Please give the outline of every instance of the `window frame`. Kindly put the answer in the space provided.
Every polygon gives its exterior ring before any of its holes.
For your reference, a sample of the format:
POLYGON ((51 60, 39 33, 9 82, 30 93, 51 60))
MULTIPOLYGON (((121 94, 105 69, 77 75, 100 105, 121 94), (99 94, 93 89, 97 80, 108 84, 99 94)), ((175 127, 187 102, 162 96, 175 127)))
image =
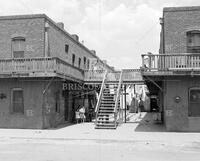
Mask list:
POLYGON ((89 69, 90 64, 90 60, 88 58, 87 63, 87 69, 89 69))
POLYGON ((81 68, 81 58, 79 56, 78 63, 78 67, 81 68))
POLYGON ((68 54, 69 54, 69 45, 67 44, 65 44, 65 53, 68 54))
POLYGON ((61 111, 61 102, 60 104, 61 100, 61 94, 60 96, 61 92, 59 90, 55 92, 55 111, 56 113, 60 113, 61 111))
POLYGON ((19 114, 24 115, 25 114, 24 101, 24 92, 23 88, 12 88, 11 91, 11 109, 10 113, 13 114, 19 114), (17 91, 22 91, 22 97, 23 95, 22 100, 23 108, 23 112, 15 112, 14 109, 14 102, 13 97, 14 99, 14 92, 17 91))
POLYGON ((19 36, 15 36, 17 37, 13 37, 11 40, 11 50, 12 58, 24 58, 25 56, 25 44, 26 40, 25 37, 19 36), (24 49, 23 50, 15 51, 14 48, 14 42, 16 41, 20 41, 24 42, 24 49), (23 52, 23 57, 15 57, 14 54, 15 56, 14 52, 23 52))
MULTIPOLYGON (((188 93, 189 91, 188 96, 188 117, 200 117, 200 114, 196 116, 192 115, 190 111, 190 107, 191 103, 195 103, 194 104, 199 102, 191 102, 191 91, 194 90, 199 90, 200 92, 200 87, 191 87, 190 89, 189 87, 188 93)), ((199 108, 199 110, 200 110, 200 109, 199 108)))
POLYGON ((76 58, 75 54, 72 54, 72 65, 75 66, 76 58))
POLYGON ((84 69, 86 69, 86 65, 87 59, 84 55, 84 69))
POLYGON ((186 39, 187 53, 200 53, 200 31, 198 30, 190 30, 192 31, 187 31, 186 34, 186 39), (195 39, 196 41, 195 36, 198 36, 199 38, 199 42, 194 41, 195 39), (197 44, 199 45, 194 45, 197 44))

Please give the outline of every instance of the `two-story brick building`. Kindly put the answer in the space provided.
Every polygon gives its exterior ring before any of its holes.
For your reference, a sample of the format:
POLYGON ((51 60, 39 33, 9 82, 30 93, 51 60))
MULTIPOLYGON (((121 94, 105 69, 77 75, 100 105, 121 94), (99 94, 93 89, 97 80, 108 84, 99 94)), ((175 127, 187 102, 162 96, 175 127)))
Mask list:
POLYGON ((163 120, 168 131, 200 131, 200 76, 199 78, 200 70, 200 7, 172 7, 168 8, 164 8, 163 12, 163 16, 160 20, 161 25, 162 29, 161 33, 160 54, 155 55, 147 54, 142 56, 144 61, 148 59, 148 63, 143 65, 145 68, 143 72, 143 75, 150 90, 150 94, 158 96, 158 103, 161 111, 163 115, 163 120))
MULTIPOLYGON (((73 118, 74 108, 80 104, 84 104, 88 102, 88 97, 77 97, 76 99, 77 92, 66 90, 68 91, 63 91, 63 83, 84 83, 84 70, 89 69, 91 64, 90 60, 96 60, 98 63, 98 67, 112 71, 114 69, 109 66, 97 56, 94 50, 90 50, 80 43, 77 35, 71 35, 64 30, 64 23, 56 23, 44 14, 38 14, 36 15, 4 16, 0 18, 0 127, 13 128, 45 128, 54 127, 65 121, 71 122, 73 118)), ((83 91, 78 91, 78 94, 84 95, 83 91)))

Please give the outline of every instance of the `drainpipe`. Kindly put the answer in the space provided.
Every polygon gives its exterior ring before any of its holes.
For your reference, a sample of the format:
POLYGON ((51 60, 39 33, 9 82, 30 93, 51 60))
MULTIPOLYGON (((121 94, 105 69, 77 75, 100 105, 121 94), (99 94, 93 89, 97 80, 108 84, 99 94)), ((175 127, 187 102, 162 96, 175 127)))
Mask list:
POLYGON ((49 36, 48 35, 49 25, 46 21, 45 26, 45 55, 43 56, 47 57, 51 56, 49 54, 49 36))
MULTIPOLYGON (((165 32, 164 28, 165 30, 164 26, 164 14, 163 12, 163 17, 161 18, 160 19, 160 23, 162 31, 162 36, 161 34, 162 38, 161 37, 162 40, 162 49, 161 54, 165 54, 165 32)), ((160 105, 161 107, 160 106, 161 110, 160 108, 161 116, 161 120, 165 119, 164 118, 164 111, 165 113, 164 104, 164 93, 161 89, 161 91, 162 105, 160 105)), ((163 82, 162 83, 164 87, 165 88, 165 81, 163 82)), ((164 88, 164 92, 165 90, 164 88)))
POLYGON ((46 92, 49 88, 54 79, 54 77, 52 77, 52 78, 46 86, 42 93, 42 125, 44 130, 45 120, 44 121, 45 114, 45 110, 46 112, 45 105, 45 98, 44 100, 45 96, 44 96, 46 92))
POLYGON ((158 19, 160 20, 161 30, 161 39, 162 43, 161 46, 162 44, 161 54, 164 54, 165 52, 165 39, 164 26, 164 15, 163 18, 158 19))

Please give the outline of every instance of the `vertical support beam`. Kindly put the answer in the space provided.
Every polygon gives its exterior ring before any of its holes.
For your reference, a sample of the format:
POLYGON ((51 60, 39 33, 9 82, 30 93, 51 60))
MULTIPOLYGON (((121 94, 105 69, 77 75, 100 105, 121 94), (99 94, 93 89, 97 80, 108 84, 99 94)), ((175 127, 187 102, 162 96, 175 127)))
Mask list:
POLYGON ((134 94, 136 94, 135 83, 134 85, 134 94))
POLYGON ((126 85, 124 85, 124 94, 125 92, 124 97, 125 110, 125 124, 126 122, 126 118, 127 114, 126 107, 127 106, 126 103, 126 85))
POLYGON ((49 39, 48 35, 49 25, 46 21, 45 26, 45 57, 48 57, 49 55, 49 39))
POLYGON ((123 123, 123 85, 121 86, 122 90, 121 88, 120 99, 120 111, 119 109, 120 114, 119 112, 120 118, 120 123, 123 123))
POLYGON ((135 83, 133 87, 134 89, 134 93, 135 97, 134 102, 134 110, 135 114, 137 110, 136 107, 137 107, 136 102, 137 104, 136 99, 137 99, 136 94, 136 85, 135 83))
POLYGON ((89 99, 88 95, 89 91, 83 91, 84 93, 83 92, 84 95, 83 104, 85 108, 85 112, 86 111, 85 113, 86 117, 85 119, 87 123, 89 116, 89 99))
POLYGON ((144 55, 142 55, 142 66, 144 69, 144 55))

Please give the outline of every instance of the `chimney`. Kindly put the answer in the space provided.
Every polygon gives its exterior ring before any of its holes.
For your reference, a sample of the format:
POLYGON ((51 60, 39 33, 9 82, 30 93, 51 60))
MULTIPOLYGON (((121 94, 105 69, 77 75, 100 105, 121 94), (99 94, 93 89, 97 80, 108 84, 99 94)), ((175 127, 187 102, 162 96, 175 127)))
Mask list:
POLYGON ((70 35, 73 36, 71 37, 77 41, 79 41, 79 39, 78 35, 74 34, 70 35))
POLYGON ((103 60, 103 63, 106 64, 107 64, 107 60, 103 60))
POLYGON ((114 66, 110 66, 111 69, 114 70, 115 70, 114 66))
POLYGON ((57 24, 60 28, 64 29, 64 23, 62 22, 58 22, 57 24))
POLYGON ((89 50, 95 55, 96 55, 96 51, 94 50, 89 50))

